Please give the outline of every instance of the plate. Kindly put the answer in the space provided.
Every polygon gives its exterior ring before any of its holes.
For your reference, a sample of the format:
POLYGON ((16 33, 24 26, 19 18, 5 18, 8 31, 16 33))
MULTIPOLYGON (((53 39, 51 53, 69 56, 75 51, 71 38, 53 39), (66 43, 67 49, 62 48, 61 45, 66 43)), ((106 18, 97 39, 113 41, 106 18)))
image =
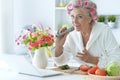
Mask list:
POLYGON ((120 80, 120 76, 101 76, 92 74, 88 74, 88 76, 86 76, 85 75, 84 80, 120 80))
POLYGON ((70 69, 62 70, 56 67, 57 68, 53 68, 50 70, 60 71, 61 72, 73 74, 74 74, 87 75, 87 72, 84 72, 80 70, 75 69, 79 67, 76 67, 70 66, 70 69))

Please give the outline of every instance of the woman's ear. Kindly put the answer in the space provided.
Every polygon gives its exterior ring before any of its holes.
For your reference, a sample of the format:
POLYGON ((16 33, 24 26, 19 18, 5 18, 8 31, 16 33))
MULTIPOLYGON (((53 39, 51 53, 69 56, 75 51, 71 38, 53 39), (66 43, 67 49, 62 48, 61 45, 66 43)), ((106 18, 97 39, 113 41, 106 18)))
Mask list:
POLYGON ((89 17, 89 23, 93 22, 92 21, 91 17, 89 17))

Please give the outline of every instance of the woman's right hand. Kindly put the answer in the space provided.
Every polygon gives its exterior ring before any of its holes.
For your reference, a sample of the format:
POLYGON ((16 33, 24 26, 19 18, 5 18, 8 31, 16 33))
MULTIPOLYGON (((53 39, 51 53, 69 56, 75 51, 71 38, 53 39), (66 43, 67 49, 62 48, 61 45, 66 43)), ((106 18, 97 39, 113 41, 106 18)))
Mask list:
MULTIPOLYGON (((56 43, 55 52, 55 56, 58 57, 62 54, 63 50, 63 44, 64 44, 68 33, 65 34, 61 36, 57 37, 55 43, 56 43)), ((60 29, 60 31, 59 29, 57 33, 65 32, 64 31, 68 28, 64 27, 60 29)))
MULTIPOLYGON (((64 43, 66 39, 66 37, 68 33, 65 34, 56 38, 56 46, 63 46, 64 43)), ((64 28, 59 29, 57 33, 57 34, 60 33, 64 32, 64 31, 68 29, 66 27, 62 27, 64 28)))

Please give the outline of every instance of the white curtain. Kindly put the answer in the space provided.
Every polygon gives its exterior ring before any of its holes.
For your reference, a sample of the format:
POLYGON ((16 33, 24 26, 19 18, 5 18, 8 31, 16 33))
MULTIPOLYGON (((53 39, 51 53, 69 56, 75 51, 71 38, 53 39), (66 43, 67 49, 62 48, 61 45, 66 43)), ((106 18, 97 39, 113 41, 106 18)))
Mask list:
POLYGON ((0 48, 0 52, 2 49, 2 45, 1 47, 2 43, 2 35, 1 31, 2 33, 1 21, 1 0, 0 1, 0 45, 1 43, 0 48))
POLYGON ((13 0, 0 0, 0 53, 13 53, 13 46, 14 48, 13 43, 14 43, 13 38, 14 27, 13 24, 13 0))

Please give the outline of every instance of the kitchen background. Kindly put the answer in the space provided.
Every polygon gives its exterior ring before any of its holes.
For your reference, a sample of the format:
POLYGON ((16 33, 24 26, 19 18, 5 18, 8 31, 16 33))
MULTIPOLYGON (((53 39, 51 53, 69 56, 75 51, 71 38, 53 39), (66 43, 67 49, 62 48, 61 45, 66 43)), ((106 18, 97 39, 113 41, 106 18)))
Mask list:
MULTIPOLYGON (((58 29, 56 28, 59 21, 59 17, 57 19, 58 13, 56 12, 62 13, 59 11, 63 11, 64 13, 64 9, 60 8, 58 8, 59 0, 25 0, 0 0, 0 53, 18 53, 16 54, 25 53, 26 51, 26 49, 22 46, 17 46, 15 43, 15 39, 16 37, 19 33, 23 26, 28 25, 35 23, 42 23, 44 27, 45 26, 49 26, 53 28, 53 30, 54 30, 58 29), (58 19, 58 23, 57 21, 58 19)), ((120 42, 120 27, 120 9, 119 0, 92 0, 97 4, 98 8, 98 15, 104 15, 106 16, 111 15, 115 15, 117 19, 116 22, 116 28, 111 28, 119 44, 120 42)), ((67 0, 65 1, 69 2, 67 0)))

